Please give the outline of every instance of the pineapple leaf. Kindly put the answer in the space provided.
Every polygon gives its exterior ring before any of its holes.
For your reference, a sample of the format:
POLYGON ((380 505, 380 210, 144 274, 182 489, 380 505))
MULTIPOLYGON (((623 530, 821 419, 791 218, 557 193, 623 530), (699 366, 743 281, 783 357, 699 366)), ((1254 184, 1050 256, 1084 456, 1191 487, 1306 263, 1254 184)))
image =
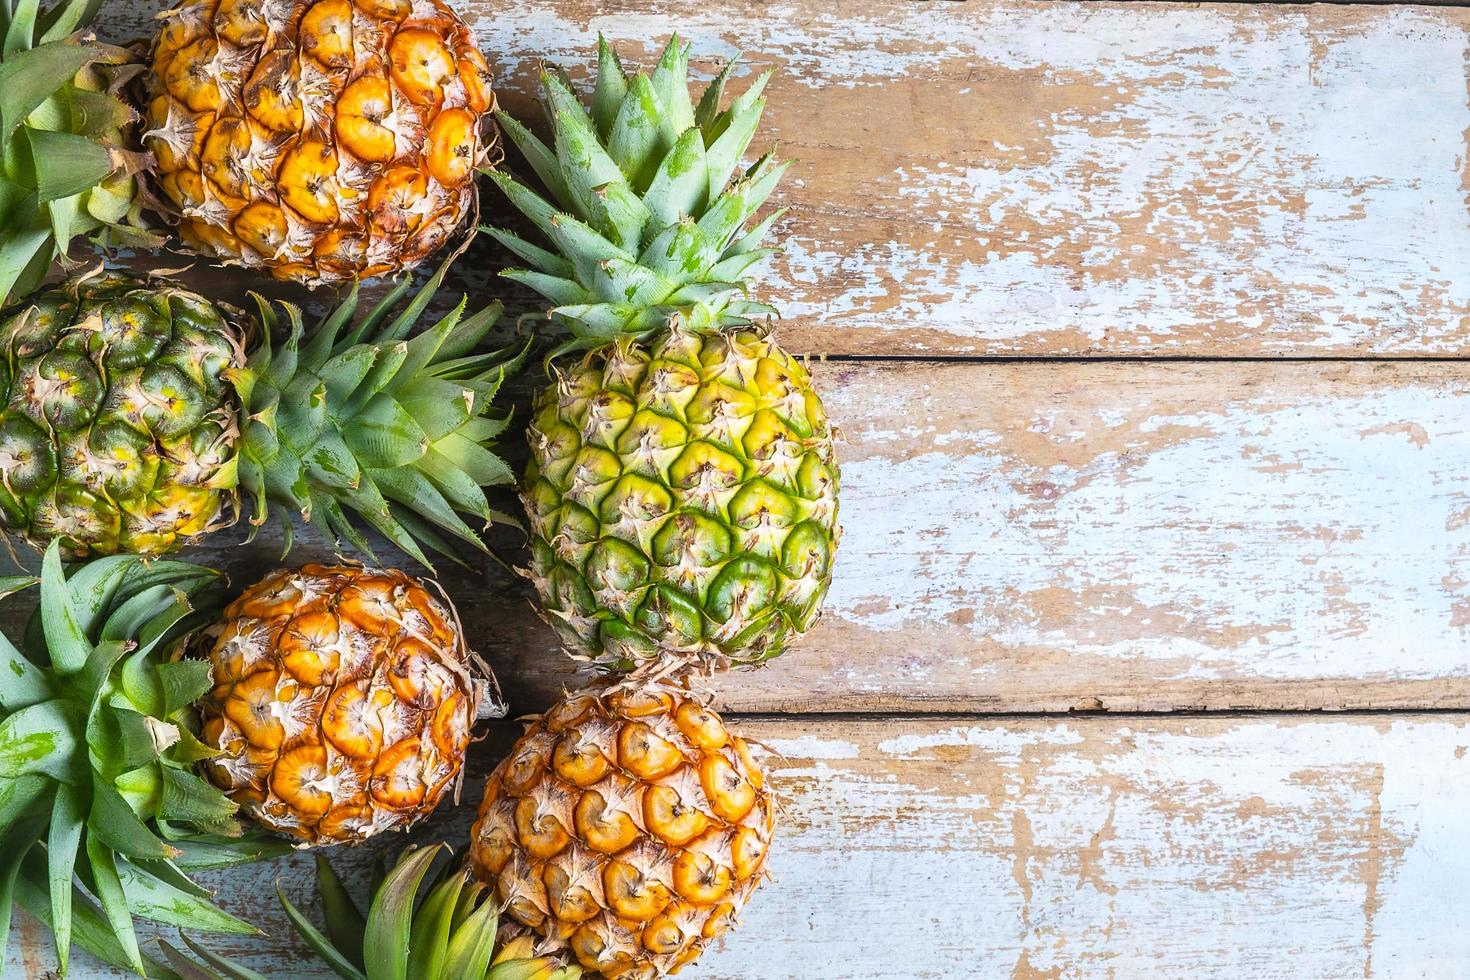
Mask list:
POLYGON ((482 487, 460 468, 454 465, 435 448, 431 448, 414 466, 435 484, 433 485, 457 511, 473 514, 481 520, 485 526, 489 526, 492 519, 491 510, 482 487))
POLYGON ((787 213, 788 208, 782 207, 772 212, 749 229, 725 250, 724 257, 729 258, 739 255, 760 252, 773 255, 776 249, 772 248, 762 249, 761 244, 773 225, 787 213))
POLYGON ((725 87, 741 57, 740 53, 736 52, 702 94, 700 101, 695 111, 695 123, 705 135, 707 141, 712 140, 715 134, 710 133, 710 128, 719 115, 725 87))
POLYGON ((69 79, 83 67, 102 57, 103 49, 100 45, 85 45, 62 41, 51 42, 28 50, 20 50, 18 43, 12 48, 12 38, 19 21, 14 21, 6 38, 3 58, 0 62, 0 145, 10 144, 23 120, 38 108, 57 90, 60 80, 69 79))
MULTIPOLYGON (((613 121, 607 140, 607 154, 615 161, 634 188, 641 190, 648 186, 658 163, 678 139, 681 130, 675 127, 665 112, 653 83, 647 75, 640 74, 633 79, 613 121)), ((563 160, 563 172, 580 164, 580 158, 568 159, 559 141, 557 149, 563 160)))
POLYGON ((311 481, 315 486, 345 493, 352 493, 362 480, 362 470, 357 457, 337 431, 329 431, 321 434, 311 451, 307 461, 311 481))
POLYGON ((387 498, 406 507, 411 507, 414 512, 441 528, 482 550, 486 547, 474 530, 463 522, 449 503, 426 476, 409 466, 393 469, 373 471, 373 480, 387 498))
MULTIPOLYGON (((34 159, 47 161, 37 172, 37 201, 42 204, 72 198, 102 182, 118 168, 106 146, 86 137, 62 132, 54 132, 22 126, 21 131, 27 141, 34 159)), ((56 234, 61 251, 71 236, 68 232, 56 234)))
POLYGON ((708 167, 704 142, 698 130, 690 129, 683 133, 661 160, 644 196, 644 201, 651 213, 648 227, 655 234, 702 210, 708 199, 708 167))
MULTIPOLYGON (((306 918, 286 896, 281 884, 277 882, 277 894, 289 920, 305 942, 313 949, 326 965, 345 980, 368 980, 367 976, 334 946, 331 941, 306 918)), ((373 954, 381 952, 369 932, 365 939, 365 962, 380 962, 373 954)))
POLYGON ((406 342, 400 341, 386 347, 376 347, 377 359, 372 369, 358 386, 356 391, 339 412, 338 418, 351 418, 370 400, 390 384, 398 372, 399 368, 408 355, 408 347, 406 342))
POLYGON ((35 826, 16 827, 16 833, 8 834, 0 844, 0 950, 7 950, 17 884, 24 860, 35 845, 35 833, 40 830, 40 821, 35 821, 35 826))
POLYGON ((191 940, 187 935, 182 938, 189 949, 223 974, 227 980, 269 980, 264 975, 243 967, 208 950, 191 940))
POLYGON ((40 20, 39 26, 41 33, 39 40, 43 43, 59 40, 68 36, 92 23, 101 7, 103 0, 65 0, 51 8, 40 20))
POLYGON ((357 494, 346 499, 345 503, 374 529, 403 551, 431 570, 432 566, 417 542, 394 516, 388 502, 371 478, 364 478, 357 494))
MULTIPOLYGON (((109 924, 93 902, 79 889, 75 889, 73 900, 73 938, 77 944, 103 961, 121 969, 132 969, 131 959, 113 934, 109 924)), ((52 926, 45 870, 33 849, 25 860, 16 882, 15 901, 48 928, 52 926)), ((148 957, 144 957, 148 976, 163 979, 171 976, 166 966, 148 957)))
POLYGON ((0 635, 0 677, 4 678, 0 685, 0 709, 14 711, 33 706, 54 696, 54 689, 47 675, 28 660, 4 637, 0 635))
POLYGON ((98 900, 113 936, 121 949, 131 969, 138 974, 146 976, 131 915, 127 906, 127 900, 117 871, 115 854, 105 841, 100 840, 94 828, 87 836, 86 845, 91 890, 98 900))
POLYGON ((202 660, 181 660, 157 664, 156 673, 161 685, 165 708, 164 716, 172 716, 198 701, 213 686, 209 662, 202 660))
POLYGON ((449 268, 447 259, 435 271, 407 304, 390 323, 379 332, 370 335, 372 342, 378 344, 390 343, 404 339, 409 333, 438 290, 449 268))
POLYGON ((546 298, 555 305, 571 305, 589 302, 593 299, 583 287, 573 280, 528 270, 508 269, 501 273, 504 278, 517 282, 535 291, 546 298))
POLYGON ((573 273, 570 263, 551 252, 529 243, 505 229, 484 226, 481 230, 489 234, 514 254, 528 263, 541 273, 562 278, 570 278, 573 273))
POLYGON ((218 870, 243 864, 294 854, 294 848, 286 841, 261 834, 252 834, 243 838, 200 835, 174 840, 173 844, 178 853, 172 861, 177 867, 190 871, 218 870))
POLYGON ((93 778, 93 799, 87 823, 89 844, 103 845, 127 857, 145 860, 162 860, 174 857, 177 851, 155 835, 137 815, 114 787, 99 773, 93 778))
POLYGON ((475 441, 459 433, 453 433, 435 442, 433 449, 460 469, 481 486, 506 485, 515 483, 515 474, 506 463, 475 441))
POLYGON ((326 385, 327 405, 338 405, 346 403, 377 362, 379 349, 366 344, 360 344, 333 356, 322 365, 319 375, 326 385))
POLYGON ((169 925, 235 935, 261 935, 260 930, 238 918, 222 911, 204 899, 158 878, 139 867, 126 861, 117 861, 116 870, 130 913, 169 925))
MULTIPOLYGON (((13 16, 10 20, 3 41, 3 52, 6 57, 20 51, 28 49, 34 44, 39 8, 39 0, 19 0, 19 5, 15 8, 13 16)), ((5 0, 6 6, 10 6, 12 0, 5 0)))
POLYGON ((695 126, 695 110, 690 100, 688 84, 688 58, 691 45, 682 43, 676 33, 668 42, 653 73, 651 83, 662 109, 661 115, 675 135, 695 126))
POLYGON ((41 593, 42 624, 53 667, 63 676, 81 671, 87 661, 90 645, 79 623, 70 589, 61 565, 59 539, 53 539, 44 554, 41 593))
POLYGON ((419 425, 431 443, 470 422, 473 405, 473 388, 433 377, 425 377, 416 381, 413 387, 398 396, 398 402, 419 425))
POLYGON ((363 950, 366 922, 362 914, 330 864, 322 855, 318 854, 316 858, 317 879, 328 936, 336 949, 359 969, 365 969, 363 950))
POLYGON ((406 980, 410 930, 415 898, 421 881, 442 848, 435 846, 412 851, 399 861, 376 892, 368 914, 368 923, 364 946, 365 962, 375 965, 373 980, 406 980))
POLYGON ((238 808, 219 789, 190 772, 170 767, 161 767, 163 788, 157 812, 160 819, 207 824, 232 816, 238 808))
POLYGON ((461 869, 435 886, 420 906, 415 916, 410 937, 408 972, 409 977, 445 977, 445 964, 449 949, 454 912, 468 874, 461 869))
POLYGON ((600 32, 598 38, 598 66, 596 83, 592 99, 592 117, 600 139, 608 139, 616 116, 628 90, 628 80, 617 55, 600 32))
POLYGON ((593 189, 591 218, 594 226, 602 229, 612 243, 628 250, 636 250, 641 244, 651 212, 638 195, 625 183, 620 181, 598 186, 593 189))
MULTIPOLYGON (((157 941, 170 967, 175 971, 182 980, 223 980, 223 974, 215 971, 221 968, 211 962, 215 969, 210 969, 190 960, 179 950, 161 938, 157 941)), ((191 947, 200 958, 210 963, 209 957, 215 955, 202 948, 195 949, 191 947)))
POLYGON ((439 350, 458 324, 465 308, 467 297, 462 297, 457 307, 431 327, 407 342, 406 356, 384 390, 399 393, 403 392, 419 378, 437 359, 439 350))
MULTIPOLYGON (((502 129, 526 159, 538 178, 564 210, 575 208, 575 202, 565 181, 561 174, 560 165, 555 153, 520 123, 503 111, 497 111, 495 117, 502 129)), ((488 171, 492 176, 499 171, 488 171)))
MULTIPOLYGON (((755 134, 765 107, 765 101, 759 96, 774 72, 767 71, 759 76, 750 88, 743 92, 720 118, 727 121, 712 143, 708 143, 709 179, 708 192, 711 200, 719 195, 732 176, 755 134)), ((720 129, 720 120, 716 120, 715 128, 720 129)))
MULTIPOLYGON (((189 949, 223 974, 226 980, 269 980, 264 975, 244 967, 208 950, 192 941, 187 935, 182 938, 189 949)), ((190 980, 186 976, 183 980, 190 980)), ((175 963, 176 969, 179 964, 175 963)))
POLYGON ((71 941, 72 921, 73 876, 86 818, 88 803, 83 789, 61 784, 55 794, 48 832, 46 848, 53 931, 60 969, 63 974, 67 971, 71 941))
POLYGON ((462 922, 451 937, 444 967, 444 975, 451 977, 483 977, 493 956, 499 907, 495 901, 483 901, 462 922))
POLYGON ((65 703, 58 699, 30 706, 13 713, 0 722, 0 779, 13 780, 32 774, 45 775, 61 783, 80 784, 85 778, 80 747, 82 743, 79 721, 65 703))
MULTIPOLYGON (((349 333, 337 342, 336 349, 340 350, 364 342, 382 342, 377 335, 392 314, 397 305, 408 292, 412 285, 412 278, 404 276, 400 278, 393 287, 357 324, 349 333)), ((349 317, 355 313, 358 301, 357 292, 353 290, 344 306, 349 309, 349 317)))
POLYGON ((415 420, 394 397, 385 392, 374 397, 354 418, 343 434, 348 446, 361 465, 373 468, 389 468, 407 465, 420 456, 428 445, 428 437, 415 420))
MULTIPOLYGON (((561 174, 579 214, 594 215, 594 193, 596 187, 625 181, 620 165, 599 142, 585 113, 567 91, 566 96, 573 99, 573 104, 568 108, 559 109, 553 118, 557 156, 561 163, 561 174)), ((612 230, 604 227, 597 230, 609 236, 612 230)))

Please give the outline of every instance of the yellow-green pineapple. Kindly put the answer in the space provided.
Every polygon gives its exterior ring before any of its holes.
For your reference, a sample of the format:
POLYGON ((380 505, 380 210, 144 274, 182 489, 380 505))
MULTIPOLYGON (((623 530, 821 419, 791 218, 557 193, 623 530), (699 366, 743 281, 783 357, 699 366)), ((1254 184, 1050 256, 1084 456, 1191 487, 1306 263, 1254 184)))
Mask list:
POLYGON ((609 46, 601 42, 595 92, 585 109, 562 76, 546 71, 542 78, 554 139, 549 147, 504 112, 498 118, 546 189, 545 198, 504 173, 490 175, 550 244, 549 249, 501 228, 489 231, 529 266, 505 274, 537 290, 551 303, 550 316, 573 336, 558 352, 585 351, 579 360, 553 368, 554 382, 537 397, 529 435, 532 454, 522 488, 533 534, 531 576, 548 619, 571 649, 603 666, 623 668, 667 660, 717 666, 768 660, 814 623, 828 588, 836 545, 839 477, 831 426, 805 366, 772 341, 766 323, 775 310, 748 297, 750 269, 775 250, 761 245, 781 212, 755 219, 786 168, 768 153, 743 171, 738 167, 762 116, 765 74, 722 110, 721 102, 733 61, 693 104, 689 94, 687 46, 674 38, 651 74, 627 75, 609 46))

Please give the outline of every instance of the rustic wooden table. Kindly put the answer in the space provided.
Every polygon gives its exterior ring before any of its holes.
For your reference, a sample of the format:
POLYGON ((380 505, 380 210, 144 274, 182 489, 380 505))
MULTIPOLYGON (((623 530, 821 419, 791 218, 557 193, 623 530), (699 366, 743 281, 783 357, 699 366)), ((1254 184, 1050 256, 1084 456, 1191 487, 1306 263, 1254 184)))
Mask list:
MULTIPOLYGON (((1462 977, 1470 974, 1470 845, 1470 481, 1470 247, 1470 11, 1447 7, 819 0, 791 4, 461 0, 498 72, 505 105, 529 113, 537 59, 581 65, 598 30, 641 61, 676 27, 706 68, 744 48, 750 70, 775 66, 768 131, 799 163, 784 187, 786 254, 771 265, 765 292, 785 309, 784 343, 813 357, 830 412, 844 427, 844 547, 824 623, 796 653, 722 685, 722 701, 765 746, 789 801, 773 871, 733 939, 691 971, 705 978, 1134 977, 1462 977)), ((573 676, 513 580, 479 570, 444 577, 518 711, 543 708, 573 676)), ((301 857, 229 876, 223 902, 271 927, 262 943, 219 943, 275 977, 318 977, 276 912, 271 881, 310 896, 309 860, 301 857)), ((515 730, 505 725, 478 748, 463 808, 446 807, 419 836, 462 843, 485 774, 515 730)), ((278 560, 279 540, 223 538, 191 554, 248 581, 278 560)), ((39 978, 54 959, 42 929, 23 918, 9 968, 39 978)), ((151 3, 115 4, 114 37, 147 33, 151 3)), ((472 253, 468 267, 485 283, 495 256, 472 253)), ((73 977, 110 975, 86 960, 73 977)), ((309 539, 292 560, 322 556, 309 539)), ((338 856, 363 867, 371 849, 338 856)))

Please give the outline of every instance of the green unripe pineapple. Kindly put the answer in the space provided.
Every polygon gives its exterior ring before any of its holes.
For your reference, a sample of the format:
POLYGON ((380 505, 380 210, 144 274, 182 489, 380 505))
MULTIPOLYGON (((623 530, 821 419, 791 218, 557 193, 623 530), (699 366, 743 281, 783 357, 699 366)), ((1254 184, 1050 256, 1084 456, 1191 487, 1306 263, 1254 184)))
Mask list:
POLYGON ((757 129, 766 75, 724 109, 719 107, 732 62, 693 105, 688 88, 688 48, 675 37, 651 75, 628 76, 607 44, 600 43, 598 78, 589 111, 579 103, 564 78, 542 74, 555 140, 550 148, 503 113, 500 122, 548 190, 547 200, 502 173, 490 175, 553 246, 549 251, 501 228, 489 231, 531 267, 505 273, 551 301, 550 316, 573 333, 563 350, 587 350, 580 361, 554 368, 555 382, 538 397, 529 436, 533 455, 522 486, 533 535, 531 576, 549 621, 574 652, 609 668, 671 660, 716 666, 767 661, 813 624, 830 583, 836 543, 839 478, 831 426, 805 367, 772 341, 763 322, 774 310, 747 297, 749 269, 775 250, 760 245, 781 212, 753 220, 786 168, 768 154, 740 174, 737 165, 757 129))
POLYGON ((488 448, 506 423, 490 404, 514 356, 470 353, 498 318, 498 303, 465 318, 462 307, 408 339, 446 270, 442 268, 410 301, 401 304, 410 284, 406 281, 358 318, 356 288, 308 337, 298 309, 283 304, 289 326, 275 346, 276 309, 260 302, 256 343, 247 351, 244 320, 173 282, 112 274, 74 279, 0 315, 0 526, 39 544, 57 538, 75 558, 121 553, 162 554, 244 512, 256 525, 281 517, 289 544, 292 517, 313 520, 370 555, 368 544, 348 518, 349 511, 427 566, 426 550, 450 551, 450 537, 484 548, 467 515, 482 527, 495 518, 482 487, 513 480, 510 471, 488 448))

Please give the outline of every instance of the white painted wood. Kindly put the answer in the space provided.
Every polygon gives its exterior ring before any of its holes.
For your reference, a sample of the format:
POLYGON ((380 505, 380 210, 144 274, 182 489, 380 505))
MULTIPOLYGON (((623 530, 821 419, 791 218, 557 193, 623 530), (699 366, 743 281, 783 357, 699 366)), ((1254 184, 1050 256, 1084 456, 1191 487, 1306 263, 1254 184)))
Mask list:
MULTIPOLYGON (((787 253, 771 265, 764 292, 786 310, 791 345, 811 353, 1301 355, 1464 353, 1470 334, 1470 197, 1465 133, 1470 127, 1466 58, 1470 12, 1444 7, 1030 2, 1006 0, 916 4, 903 0, 705 4, 655 0, 523 2, 516 0, 458 0, 498 73, 503 104, 520 114, 531 112, 535 67, 542 58, 581 70, 599 30, 642 62, 675 29, 692 41, 702 72, 743 48, 752 72, 774 66, 767 137, 800 161, 785 186, 787 253)), ((118 6, 104 28, 117 37, 148 34, 156 0, 118 6)))
MULTIPOLYGON (((1462 899, 1470 866, 1463 817, 1470 805, 1470 724, 1464 717, 1402 716, 1305 720, 1260 718, 854 721, 789 720, 748 722, 741 727, 781 756, 770 764, 787 795, 787 817, 771 856, 776 879, 756 895, 734 936, 687 974, 708 980, 881 980, 962 977, 1174 977, 1339 980, 1349 977, 1457 979, 1470 963, 1470 909, 1462 899)), ((274 908, 270 882, 279 874, 296 900, 309 900, 311 872, 305 855, 281 866, 230 875, 227 905, 264 921, 272 940, 216 945, 245 954, 269 975, 315 980, 329 975, 308 965, 274 908)), ((479 787, 473 784, 462 812, 437 818, 427 836, 462 842, 479 787)), ((19 975, 38 979, 47 959, 38 951, 19 975)), ((78 963, 73 978, 92 980, 112 974, 78 963)), ((367 850, 333 855, 364 866, 367 850)))

